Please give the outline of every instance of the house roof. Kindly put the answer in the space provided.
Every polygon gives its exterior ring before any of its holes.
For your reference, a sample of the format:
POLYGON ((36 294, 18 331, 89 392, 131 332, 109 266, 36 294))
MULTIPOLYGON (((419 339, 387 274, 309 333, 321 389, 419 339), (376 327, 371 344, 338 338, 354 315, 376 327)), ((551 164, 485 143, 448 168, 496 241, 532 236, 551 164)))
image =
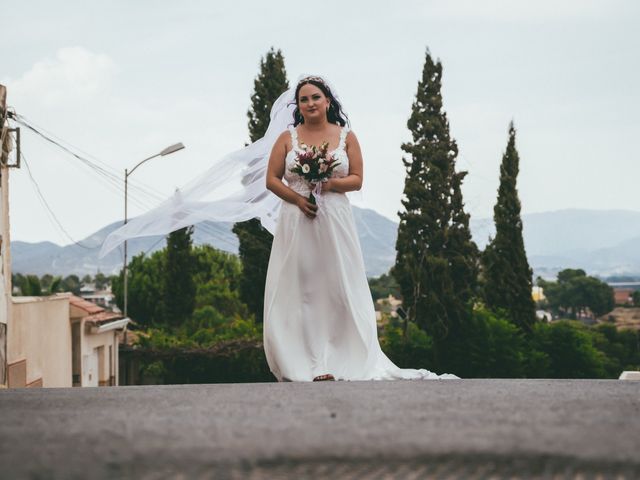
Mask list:
POLYGON ((113 312, 108 311, 104 311, 85 317, 85 321, 91 322, 95 324, 100 325, 111 322, 115 320, 123 318, 124 315, 113 312))
POLYGON ((80 309, 90 315, 96 314, 105 311, 105 309, 95 304, 80 297, 72 295, 69 299, 70 305, 80 309))
POLYGON ((628 303, 630 302, 630 298, 633 293, 633 289, 615 289, 614 292, 615 303, 628 303))
POLYGON ((109 311, 95 304, 80 297, 73 295, 69 297, 70 309, 71 310, 70 314, 71 318, 83 318, 85 321, 98 327, 124 318, 124 316, 120 313, 109 311), (82 313, 77 312, 79 309, 82 313))

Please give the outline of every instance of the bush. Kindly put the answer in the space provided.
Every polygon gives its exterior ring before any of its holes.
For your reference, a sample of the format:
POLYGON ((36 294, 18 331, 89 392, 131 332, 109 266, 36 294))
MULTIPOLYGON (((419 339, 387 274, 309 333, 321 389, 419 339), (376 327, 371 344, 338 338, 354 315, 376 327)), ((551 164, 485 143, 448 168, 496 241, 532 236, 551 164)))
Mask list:
POLYGON ((608 378, 618 378, 622 371, 627 370, 640 370, 640 332, 629 330, 618 330, 614 325, 608 324, 598 324, 590 330, 594 346, 605 355, 605 360, 604 367, 608 378))
POLYGON ((560 320, 549 324, 540 322, 535 325, 532 337, 529 344, 529 353, 535 361, 529 363, 530 370, 526 374, 530 377, 559 378, 607 378, 607 371, 605 367, 608 357, 594 346, 593 337, 588 327, 578 321, 566 320, 560 320))
POLYGON ((220 343, 208 348, 185 348, 187 347, 156 349, 148 346, 122 352, 121 362, 125 362, 133 373, 133 377, 129 379, 130 384, 183 384, 206 383, 274 382, 275 380, 268 367, 261 342, 250 340, 234 340, 220 343))
POLYGON ((407 335, 403 336, 403 329, 402 322, 392 317, 384 329, 380 341, 382 349, 397 366, 404 368, 429 368, 434 364, 433 353, 433 341, 429 335, 421 329, 413 322, 407 323, 407 335))
POLYGON ((478 308, 472 312, 468 323, 458 332, 451 331, 447 338, 437 342, 413 322, 407 323, 407 335, 403 336, 401 321, 393 319, 386 325, 381 340, 382 348, 394 363, 403 368, 426 368, 442 373, 453 373, 464 378, 498 378, 521 377, 524 372, 525 345, 520 330, 508 320, 500 318, 485 308, 478 308), (440 363, 436 363, 435 348, 440 349, 440 363))
POLYGON ((515 378, 522 377, 524 373, 525 346, 521 330, 515 325, 505 318, 500 318, 485 308, 478 308, 473 311, 471 323, 465 330, 465 343, 468 354, 468 376, 479 378, 515 378))

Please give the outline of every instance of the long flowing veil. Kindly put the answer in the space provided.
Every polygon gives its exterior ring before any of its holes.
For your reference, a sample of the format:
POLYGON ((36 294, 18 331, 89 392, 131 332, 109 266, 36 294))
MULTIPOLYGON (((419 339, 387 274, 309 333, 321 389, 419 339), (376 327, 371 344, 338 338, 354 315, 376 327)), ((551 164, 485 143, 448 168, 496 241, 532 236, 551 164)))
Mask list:
MULTIPOLYGON (((103 257, 126 240, 140 237, 164 235, 184 227, 206 221, 233 222, 243 221, 253 218, 258 218, 265 229, 274 234, 282 200, 266 188, 266 173, 269 157, 273 146, 279 135, 293 123, 293 113, 295 109, 295 90, 298 82, 311 75, 301 75, 295 85, 281 94, 272 107, 270 115, 270 123, 264 136, 253 143, 241 149, 223 156, 208 169, 193 179, 156 207, 133 219, 108 235, 103 243, 99 256, 103 257)), ((327 80, 323 79, 335 97, 339 98, 336 91, 327 80)))

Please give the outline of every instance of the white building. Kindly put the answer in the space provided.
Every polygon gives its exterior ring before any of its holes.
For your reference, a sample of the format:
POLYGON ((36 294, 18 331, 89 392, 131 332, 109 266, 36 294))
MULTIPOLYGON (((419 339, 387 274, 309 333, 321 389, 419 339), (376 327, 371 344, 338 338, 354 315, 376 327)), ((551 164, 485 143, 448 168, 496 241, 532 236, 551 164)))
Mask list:
POLYGON ((23 387, 60 387, 106 385, 117 385, 118 357, 118 333, 130 321, 119 314, 107 312, 102 308, 68 293, 41 297, 12 297, 9 213, 9 176, 12 165, 7 164, 11 145, 5 114, 6 89, 0 85, 0 193, 0 388, 23 387))

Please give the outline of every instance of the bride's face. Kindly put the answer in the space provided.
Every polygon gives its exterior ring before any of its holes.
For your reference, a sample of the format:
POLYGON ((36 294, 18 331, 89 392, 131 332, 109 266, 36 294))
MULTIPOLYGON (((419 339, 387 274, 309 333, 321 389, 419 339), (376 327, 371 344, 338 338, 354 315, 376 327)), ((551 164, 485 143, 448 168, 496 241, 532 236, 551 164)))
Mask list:
POLYGON ((330 103, 328 98, 324 94, 320 88, 312 84, 305 84, 300 88, 298 98, 298 107, 300 112, 306 121, 312 121, 326 118, 326 114, 330 103))

